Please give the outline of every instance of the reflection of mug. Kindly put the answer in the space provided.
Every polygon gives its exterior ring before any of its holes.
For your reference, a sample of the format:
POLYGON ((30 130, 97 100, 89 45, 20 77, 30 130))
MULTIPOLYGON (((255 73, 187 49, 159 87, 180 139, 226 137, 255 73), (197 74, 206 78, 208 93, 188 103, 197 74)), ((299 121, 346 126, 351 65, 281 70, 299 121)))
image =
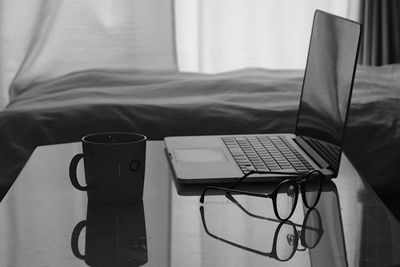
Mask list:
POLYGON ((75 155, 71 161, 70 166, 69 173, 71 181, 74 187, 80 190, 87 191, 89 201, 112 204, 130 204, 142 201, 145 167, 146 137, 140 134, 130 133, 99 133, 88 135, 82 138, 83 153, 75 155), (84 158, 86 186, 81 186, 77 180, 76 169, 80 158, 84 158))
POLYGON ((104 206, 88 202, 87 219, 80 222, 76 225, 72 233, 71 242, 72 251, 76 257, 83 260, 90 266, 139 266, 144 264, 148 261, 145 219, 143 203, 123 206, 104 206), (78 242, 80 234, 83 228, 86 228, 85 250, 84 254, 79 251, 78 242))

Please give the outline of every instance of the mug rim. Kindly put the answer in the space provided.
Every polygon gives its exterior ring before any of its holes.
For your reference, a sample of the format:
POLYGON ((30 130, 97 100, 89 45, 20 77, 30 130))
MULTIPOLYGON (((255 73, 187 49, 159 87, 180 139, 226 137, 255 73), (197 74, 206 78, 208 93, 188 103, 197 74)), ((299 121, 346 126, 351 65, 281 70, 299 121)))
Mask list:
POLYGON ((122 145, 138 143, 142 142, 147 140, 147 137, 144 135, 139 133, 127 132, 100 132, 98 133, 94 133, 86 135, 81 138, 81 141, 84 143, 100 145, 122 145), (95 136, 100 136, 102 135, 117 135, 134 136, 139 137, 139 139, 135 141, 117 142, 113 143, 97 142, 89 140, 86 139, 95 136))

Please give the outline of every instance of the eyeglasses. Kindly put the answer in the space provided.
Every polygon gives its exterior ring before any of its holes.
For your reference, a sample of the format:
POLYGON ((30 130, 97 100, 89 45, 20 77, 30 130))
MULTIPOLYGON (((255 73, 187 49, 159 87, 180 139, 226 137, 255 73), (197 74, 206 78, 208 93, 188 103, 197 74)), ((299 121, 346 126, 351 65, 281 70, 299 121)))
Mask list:
MULTIPOLYGON (((272 250, 269 253, 250 248, 218 236, 210 232, 207 226, 205 216, 204 207, 201 205, 200 210, 203 226, 207 234, 212 237, 225 243, 260 255, 273 258, 279 261, 287 261, 292 258, 296 251, 304 251, 306 248, 311 249, 317 246, 323 235, 322 219, 317 209, 310 209, 306 214, 300 231, 298 231, 295 224, 289 220, 281 221, 277 227, 274 234, 272 250), (298 249, 299 240, 304 249, 298 249)), ((264 218, 263 219, 271 220, 272 219, 264 218)), ((255 217, 259 218, 261 217, 257 216, 255 217)))
POLYGON ((272 172, 255 172, 249 173, 244 176, 231 188, 211 186, 207 186, 203 191, 200 198, 200 202, 204 204, 204 198, 207 191, 212 190, 223 191, 225 194, 230 193, 239 194, 257 197, 272 199, 275 216, 280 220, 287 220, 291 217, 295 210, 297 203, 299 192, 301 192, 304 205, 310 209, 314 208, 318 203, 321 193, 324 179, 324 175, 318 170, 313 170, 305 174, 289 173, 284 173, 288 175, 301 175, 292 179, 288 179, 283 181, 269 194, 247 191, 235 189, 244 179, 254 174, 268 174, 272 172))

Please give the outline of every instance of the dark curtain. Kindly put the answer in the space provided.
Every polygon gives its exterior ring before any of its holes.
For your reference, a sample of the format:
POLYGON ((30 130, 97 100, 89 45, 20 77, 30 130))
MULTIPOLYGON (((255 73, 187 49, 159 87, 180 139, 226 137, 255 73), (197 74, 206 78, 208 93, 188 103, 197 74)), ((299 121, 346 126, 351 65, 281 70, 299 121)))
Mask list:
POLYGON ((371 65, 376 66, 396 63, 400 63, 400 0, 361 0, 360 21, 363 25, 363 36, 360 54, 359 55, 359 63, 365 65, 371 65))

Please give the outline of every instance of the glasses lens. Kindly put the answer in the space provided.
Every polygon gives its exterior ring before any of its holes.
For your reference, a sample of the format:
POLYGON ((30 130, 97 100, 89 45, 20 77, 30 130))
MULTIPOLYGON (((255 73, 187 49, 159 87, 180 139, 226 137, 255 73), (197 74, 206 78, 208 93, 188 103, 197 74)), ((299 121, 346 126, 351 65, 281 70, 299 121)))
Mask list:
POLYGON ((276 245, 276 255, 279 260, 284 261, 289 260, 297 249, 298 241, 298 237, 297 232, 295 226, 291 223, 287 221, 282 224, 281 225, 279 229, 277 234, 276 245))
POLYGON ((321 191, 323 178, 322 180, 321 178, 321 174, 317 172, 309 175, 306 181, 303 185, 304 195, 304 201, 307 207, 310 208, 314 208, 318 202, 321 191))
POLYGON ((321 218, 317 210, 313 209, 312 210, 311 209, 306 217, 306 221, 304 224, 303 229, 304 233, 303 238, 304 246, 308 248, 314 248, 318 243, 322 236, 322 223, 321 218))
POLYGON ((296 183, 292 181, 288 181, 281 184, 280 185, 277 190, 276 203, 276 210, 278 214, 279 219, 285 220, 289 218, 293 212, 297 201, 298 192, 298 188, 296 183))

